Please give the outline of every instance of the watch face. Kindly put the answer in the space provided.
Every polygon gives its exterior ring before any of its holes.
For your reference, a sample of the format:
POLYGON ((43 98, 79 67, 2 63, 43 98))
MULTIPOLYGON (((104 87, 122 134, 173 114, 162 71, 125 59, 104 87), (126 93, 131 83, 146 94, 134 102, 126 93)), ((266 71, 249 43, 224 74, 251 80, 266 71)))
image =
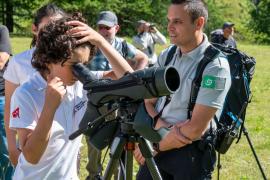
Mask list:
POLYGON ((153 143, 153 148, 156 152, 160 152, 159 147, 159 143, 153 143))

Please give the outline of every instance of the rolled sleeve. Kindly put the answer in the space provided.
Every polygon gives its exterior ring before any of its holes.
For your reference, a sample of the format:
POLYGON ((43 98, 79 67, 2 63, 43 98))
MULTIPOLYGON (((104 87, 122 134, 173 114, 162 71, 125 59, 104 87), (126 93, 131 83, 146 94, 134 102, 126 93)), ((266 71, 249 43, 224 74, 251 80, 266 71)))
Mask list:
POLYGON ((231 84, 231 80, 229 64, 227 59, 223 57, 219 57, 208 64, 205 69, 202 78, 201 86, 198 95, 196 102, 196 104, 200 104, 220 109, 222 108, 227 94, 229 89, 230 89, 231 84), (207 84, 207 80, 208 80, 213 84, 207 84))

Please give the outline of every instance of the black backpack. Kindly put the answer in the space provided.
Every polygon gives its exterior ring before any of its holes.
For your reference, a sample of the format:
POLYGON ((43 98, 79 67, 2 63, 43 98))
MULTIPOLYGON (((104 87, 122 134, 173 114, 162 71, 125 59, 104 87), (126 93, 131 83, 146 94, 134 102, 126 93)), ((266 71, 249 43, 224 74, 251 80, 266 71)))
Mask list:
MULTIPOLYGON (((236 49, 229 47, 225 47, 221 45, 217 44, 211 44, 206 50, 203 58, 200 62, 197 68, 195 77, 192 83, 191 93, 188 108, 188 118, 190 118, 195 104, 199 89, 201 85, 202 77, 203 72, 207 64, 213 60, 217 56, 222 53, 227 56, 230 68, 231 74, 231 81, 232 83, 227 95, 225 101, 220 119, 214 118, 217 125, 217 129, 214 133, 216 137, 215 144, 215 150, 222 154, 225 154, 234 140, 238 137, 238 142, 241 137, 241 134, 244 123, 246 111, 247 106, 251 98, 250 83, 254 73, 255 67, 256 62, 254 58, 248 56, 244 53, 236 49)), ((172 46, 169 51, 164 66, 168 65, 172 59, 174 55, 177 48, 176 46, 172 46)))

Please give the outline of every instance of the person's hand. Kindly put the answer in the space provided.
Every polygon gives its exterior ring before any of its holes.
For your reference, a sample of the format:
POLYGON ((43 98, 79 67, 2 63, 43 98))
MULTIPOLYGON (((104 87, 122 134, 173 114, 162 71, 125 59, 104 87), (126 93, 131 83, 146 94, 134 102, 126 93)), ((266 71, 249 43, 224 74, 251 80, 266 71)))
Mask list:
MULTIPOLYGON (((142 154, 138 145, 138 142, 135 146, 135 150, 133 152, 134 157, 137 162, 141 165, 144 165, 145 161, 145 159, 142 154)), ((153 156, 157 155, 157 153, 155 150, 153 153, 152 151, 153 157, 155 157, 153 156)))
POLYGON ((189 138, 188 140, 185 136, 184 137, 180 131, 180 128, 187 122, 182 122, 184 123, 179 123, 171 128, 169 133, 160 141, 159 145, 160 151, 164 151, 168 150, 182 147, 188 144, 191 144, 192 142, 189 138))
POLYGON ((15 147, 13 148, 9 148, 8 150, 9 154, 9 158, 13 166, 16 166, 18 162, 19 154, 20 156, 21 151, 20 151, 15 147))
POLYGON ((149 32, 154 33, 156 33, 158 31, 156 27, 154 26, 150 26, 149 28, 149 32))
POLYGON ((47 104, 51 109, 56 110, 60 104, 63 98, 66 93, 66 89, 61 79, 57 77, 50 77, 50 74, 47 78, 47 84, 45 100, 45 104, 47 104))
POLYGON ((143 165, 145 163, 145 159, 142 154, 139 148, 138 144, 136 144, 135 147, 135 149, 133 153, 134 155, 135 160, 141 165, 143 165))
POLYGON ((86 42, 90 42, 91 44, 96 45, 98 46, 104 38, 101 35, 86 24, 79 21, 70 21, 65 23, 68 25, 76 26, 74 28, 70 29, 67 33, 74 37, 78 37, 79 38, 76 43, 79 44, 86 42))

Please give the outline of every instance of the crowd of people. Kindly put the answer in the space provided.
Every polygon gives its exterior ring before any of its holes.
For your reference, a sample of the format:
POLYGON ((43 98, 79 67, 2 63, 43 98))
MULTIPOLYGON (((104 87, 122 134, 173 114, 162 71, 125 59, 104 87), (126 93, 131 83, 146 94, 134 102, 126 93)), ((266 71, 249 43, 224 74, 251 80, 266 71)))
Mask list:
MULTIPOLYGON (((208 18, 208 11, 204 1, 172 0, 168 8, 167 15, 168 22, 167 29, 171 44, 158 55, 155 52, 155 44, 163 45, 168 44, 166 38, 158 29, 156 25, 145 20, 138 20, 136 27, 137 33, 132 39, 132 44, 116 35, 120 28, 116 14, 111 11, 103 11, 98 14, 96 23, 97 29, 90 27, 80 13, 69 14, 54 4, 48 4, 38 9, 35 14, 32 27, 33 38, 30 49, 12 56, 8 30, 4 25, 0 26, 0 116, 1 123, 0 136, 0 179, 51 179, 78 179, 80 164, 80 158, 81 136, 73 140, 69 140, 69 135, 77 130, 86 109, 88 98, 82 84, 72 72, 73 64, 83 63, 93 74, 96 79, 106 78, 119 79, 126 73, 150 67, 164 67, 168 54, 174 44, 177 48, 168 65, 174 66, 179 73, 181 85, 176 93, 170 95, 170 102, 166 103, 166 97, 146 99, 145 104, 148 113, 153 119, 162 111, 155 125, 155 130, 164 127, 169 129, 168 134, 158 143, 153 143, 155 161, 163 179, 210 179, 214 168, 216 156, 214 149, 205 149, 210 154, 207 159, 203 158, 205 153, 198 146, 207 133, 215 115, 220 116, 226 95, 230 87, 230 68, 225 56, 221 54, 208 64, 203 73, 203 79, 192 114, 188 115, 189 98, 193 79, 195 75, 197 66, 204 55, 205 50, 212 42, 236 48, 236 43, 233 38, 234 24, 226 21, 221 28, 212 32, 210 42, 204 31, 208 18), (203 85, 209 78, 215 79, 215 84, 219 87, 203 85)), ((94 147, 86 136, 88 151, 88 162, 86 168, 88 172, 87 180, 97 179, 102 174, 101 152, 94 147)), ((153 179, 140 150, 137 145, 134 151, 134 157, 140 166, 137 176, 138 180, 148 180, 153 179)), ((118 178, 116 172, 114 178, 118 178)))

